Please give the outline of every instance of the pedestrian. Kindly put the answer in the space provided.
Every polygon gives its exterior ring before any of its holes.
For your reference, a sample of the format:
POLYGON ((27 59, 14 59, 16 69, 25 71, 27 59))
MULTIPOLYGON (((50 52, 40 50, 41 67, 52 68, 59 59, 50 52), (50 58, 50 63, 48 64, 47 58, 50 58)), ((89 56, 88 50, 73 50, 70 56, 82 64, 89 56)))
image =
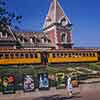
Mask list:
POLYGON ((72 85, 71 78, 69 75, 67 81, 67 86, 68 96, 71 97, 72 97, 72 93, 73 89, 72 85))

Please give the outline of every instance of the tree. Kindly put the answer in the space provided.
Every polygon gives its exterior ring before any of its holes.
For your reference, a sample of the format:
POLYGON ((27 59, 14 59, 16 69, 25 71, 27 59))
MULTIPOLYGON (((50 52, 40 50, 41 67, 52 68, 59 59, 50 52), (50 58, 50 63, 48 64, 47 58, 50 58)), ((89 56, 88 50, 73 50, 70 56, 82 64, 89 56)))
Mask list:
POLYGON ((14 13, 15 12, 10 12, 8 11, 6 6, 7 4, 7 0, 0 0, 0 31, 3 32, 7 31, 7 28, 5 27, 10 26, 14 28, 18 27, 15 25, 14 24, 16 23, 12 23, 15 21, 19 23, 21 23, 22 16, 19 16, 14 13))

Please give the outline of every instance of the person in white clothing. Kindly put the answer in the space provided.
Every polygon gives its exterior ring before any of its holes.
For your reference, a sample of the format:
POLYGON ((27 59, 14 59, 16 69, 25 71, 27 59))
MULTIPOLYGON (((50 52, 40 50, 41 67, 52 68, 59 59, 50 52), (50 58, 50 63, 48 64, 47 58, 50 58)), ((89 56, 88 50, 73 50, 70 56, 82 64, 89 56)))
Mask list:
POLYGON ((71 81, 71 77, 69 75, 67 81, 67 86, 68 96, 72 97, 72 93, 73 89, 71 81))

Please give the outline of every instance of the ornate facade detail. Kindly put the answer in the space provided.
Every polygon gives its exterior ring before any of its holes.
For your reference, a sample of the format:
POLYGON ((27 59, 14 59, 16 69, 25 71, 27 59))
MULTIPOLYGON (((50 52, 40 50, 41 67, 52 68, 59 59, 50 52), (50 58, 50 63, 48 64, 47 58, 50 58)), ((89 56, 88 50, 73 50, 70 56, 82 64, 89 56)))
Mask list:
MULTIPOLYGON (((50 6, 49 10, 44 22, 43 28, 43 32, 14 32, 14 31, 12 32, 9 26, 5 26, 3 30, 4 30, 3 32, 0 32, 0 47, 4 46, 6 47, 11 46, 13 48, 17 47, 20 48, 54 48, 58 49, 65 48, 72 48, 72 36, 71 27, 71 23, 67 16, 65 14, 63 10, 58 1, 59 0, 52 0, 52 2, 50 6), (5 28, 9 31, 5 32, 5 28)), ((0 27, 2 27, 1 25, 0 27)))
POLYGON ((47 16, 46 16, 43 28, 44 32, 48 33, 48 35, 50 39, 52 44, 54 44, 56 49, 63 48, 72 48, 72 38, 71 25, 72 25, 70 21, 66 15, 65 14, 63 10, 58 1, 59 0, 53 0, 50 6, 47 16), (64 33, 63 35, 61 34, 64 33))

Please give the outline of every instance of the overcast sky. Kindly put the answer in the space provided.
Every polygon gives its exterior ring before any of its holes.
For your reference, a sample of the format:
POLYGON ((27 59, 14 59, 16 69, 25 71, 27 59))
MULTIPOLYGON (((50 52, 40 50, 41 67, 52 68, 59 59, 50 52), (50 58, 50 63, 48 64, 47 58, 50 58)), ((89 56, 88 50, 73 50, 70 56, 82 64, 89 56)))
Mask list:
MULTIPOLYGON (((60 3, 65 12, 65 13, 69 18, 71 22, 73 25, 73 41, 75 46, 88 47, 100 47, 100 0, 59 0, 60 3)), ((41 31, 44 21, 45 17, 47 14, 50 4, 50 2, 53 0, 8 0, 8 7, 9 11, 15 11, 18 15, 22 15, 23 16, 22 23, 19 25, 21 29, 32 31, 41 31)))

